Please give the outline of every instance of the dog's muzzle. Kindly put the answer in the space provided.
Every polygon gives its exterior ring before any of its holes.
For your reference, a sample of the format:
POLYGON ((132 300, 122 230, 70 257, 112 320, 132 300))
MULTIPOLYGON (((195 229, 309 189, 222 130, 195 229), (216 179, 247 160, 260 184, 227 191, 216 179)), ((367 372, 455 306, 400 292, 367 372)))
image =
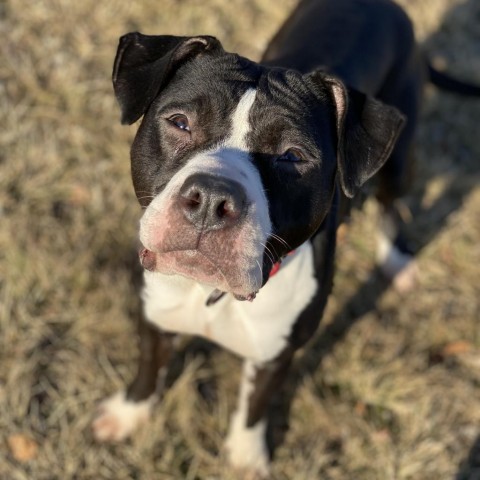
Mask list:
POLYGON ((262 284, 262 275, 263 239, 253 213, 256 207, 249 203, 245 189, 239 182, 230 178, 201 172, 195 172, 186 178, 181 185, 168 199, 160 199, 148 207, 142 219, 140 238, 145 247, 139 252, 140 262, 146 270, 169 274, 179 274, 226 292, 231 292, 237 299, 252 299, 262 284))

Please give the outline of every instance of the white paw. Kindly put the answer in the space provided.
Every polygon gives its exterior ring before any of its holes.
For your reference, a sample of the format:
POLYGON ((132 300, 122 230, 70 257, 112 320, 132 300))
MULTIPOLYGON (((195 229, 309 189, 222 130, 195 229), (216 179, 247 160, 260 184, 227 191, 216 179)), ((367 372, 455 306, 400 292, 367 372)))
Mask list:
POLYGON ((392 282, 394 289, 400 293, 405 293, 410 291, 414 288, 418 281, 419 274, 419 270, 416 261, 410 256, 409 259, 404 266, 394 277, 392 282))
POLYGON ((120 441, 126 438, 140 425, 148 421, 153 403, 153 397, 140 402, 133 402, 126 399, 124 391, 121 391, 102 401, 98 408, 96 417, 92 424, 93 435, 97 441, 120 441))
POLYGON ((379 266, 386 277, 390 279, 395 290, 401 293, 405 293, 412 290, 418 282, 419 272, 417 264, 414 258, 410 255, 401 253, 394 246, 391 252, 391 254, 384 263, 379 266))
POLYGON ((415 259, 411 255, 400 252, 396 247, 386 240, 380 242, 377 254, 377 262, 383 274, 392 281, 393 286, 399 293, 406 293, 414 288, 418 280, 419 272, 415 259))
POLYGON ((234 415, 230 431, 225 442, 225 447, 228 460, 231 466, 238 470, 241 470, 245 479, 256 478, 267 478, 270 472, 270 464, 265 441, 265 422, 261 421, 251 428, 245 428, 234 415))

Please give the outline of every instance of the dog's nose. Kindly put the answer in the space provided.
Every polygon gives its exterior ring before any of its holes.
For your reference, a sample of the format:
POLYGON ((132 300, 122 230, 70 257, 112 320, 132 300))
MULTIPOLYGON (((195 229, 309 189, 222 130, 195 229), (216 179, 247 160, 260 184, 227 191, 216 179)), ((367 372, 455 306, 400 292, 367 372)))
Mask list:
POLYGON ((246 202, 246 195, 244 189, 240 184, 233 180, 202 173, 198 173, 192 175, 186 179, 179 192, 179 203, 183 213, 187 220, 191 223, 199 230, 207 231, 225 228, 232 226, 238 223, 244 213, 246 202))

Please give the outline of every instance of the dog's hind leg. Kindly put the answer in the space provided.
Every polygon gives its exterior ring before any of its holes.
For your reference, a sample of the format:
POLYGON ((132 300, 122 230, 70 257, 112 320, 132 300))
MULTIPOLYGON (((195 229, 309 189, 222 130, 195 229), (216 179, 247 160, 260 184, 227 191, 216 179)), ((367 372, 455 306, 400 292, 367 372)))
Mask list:
POLYGON ((234 467, 262 478, 268 475, 270 462, 266 440, 266 433, 267 423, 266 414, 272 397, 281 387, 286 376, 294 354, 293 348, 287 347, 278 357, 264 364, 257 364, 250 360, 245 360, 237 410, 233 414, 230 427, 225 446, 229 462, 234 467))
MULTIPOLYGON (((385 177, 381 178, 380 192, 388 192, 388 195, 377 197, 380 204, 380 216, 377 237, 377 243, 376 262, 382 272, 392 283, 395 289, 400 292, 408 291, 415 285, 418 275, 418 271, 413 254, 406 241, 404 231, 406 222, 410 220, 410 213, 403 201, 401 195, 402 189, 395 183, 399 181, 387 181, 385 177)), ((404 176, 407 172, 399 172, 404 176)), ((405 162, 411 162, 409 157, 405 162)), ((397 160, 394 156, 393 161, 397 160)))
POLYGON ((173 350, 173 334, 161 332, 157 327, 142 319, 139 326, 140 342, 140 354, 137 374, 126 391, 121 391, 106 399, 100 404, 98 414, 92 425, 94 437, 100 441, 120 441, 127 437, 141 424, 146 422, 149 418, 153 404, 163 390, 167 369, 173 350))
POLYGON ((391 280, 395 288, 400 291, 410 290, 415 283, 417 275, 417 269, 412 253, 405 242, 404 229, 408 210, 403 202, 402 198, 410 187, 414 160, 414 137, 417 124, 422 93, 421 89, 422 83, 421 76, 414 81, 410 81, 401 89, 390 91, 382 96, 382 100, 395 106, 407 116, 407 122, 390 157, 379 172, 377 196, 381 208, 377 242, 377 264, 386 277, 391 280))

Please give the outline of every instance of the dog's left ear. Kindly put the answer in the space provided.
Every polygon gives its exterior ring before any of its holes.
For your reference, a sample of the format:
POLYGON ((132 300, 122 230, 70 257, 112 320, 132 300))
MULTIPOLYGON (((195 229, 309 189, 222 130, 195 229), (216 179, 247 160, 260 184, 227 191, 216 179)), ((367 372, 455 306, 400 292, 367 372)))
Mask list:
POLYGON ((142 116, 155 98, 181 64, 205 52, 223 51, 221 44, 216 38, 210 36, 182 37, 165 35, 159 36, 144 35, 138 32, 132 32, 121 37, 119 43, 114 63, 112 78, 115 94, 122 111, 122 124, 132 124, 142 116))
POLYGON ((314 82, 317 91, 323 97, 327 94, 333 103, 336 113, 337 147, 338 170, 342 188, 346 196, 351 198, 357 193, 361 186, 381 168, 388 158, 407 119, 395 108, 387 105, 354 89, 348 88, 338 79, 318 70, 309 75, 309 79, 314 82))

